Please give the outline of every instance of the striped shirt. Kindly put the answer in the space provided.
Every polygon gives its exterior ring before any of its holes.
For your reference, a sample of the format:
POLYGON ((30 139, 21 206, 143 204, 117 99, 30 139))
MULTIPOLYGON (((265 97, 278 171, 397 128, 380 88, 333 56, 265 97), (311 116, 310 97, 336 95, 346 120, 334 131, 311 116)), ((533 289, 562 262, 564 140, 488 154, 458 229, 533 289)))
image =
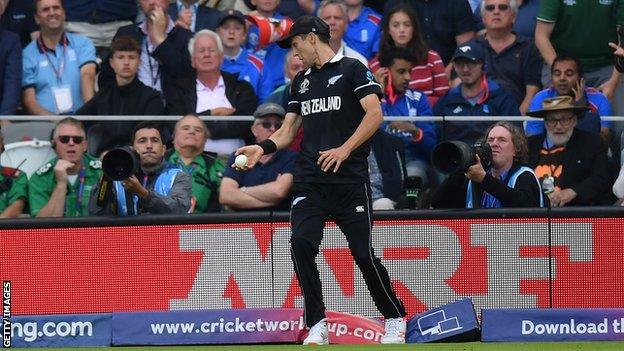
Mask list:
MULTIPOLYGON (((428 59, 426 63, 419 63, 414 66, 411 71, 410 89, 424 93, 428 98, 429 104, 432 106, 443 96, 449 91, 449 84, 448 79, 445 73, 445 68, 442 60, 438 53, 432 50, 428 50, 428 59)), ((377 56, 369 62, 369 69, 374 73, 381 67, 377 56)))

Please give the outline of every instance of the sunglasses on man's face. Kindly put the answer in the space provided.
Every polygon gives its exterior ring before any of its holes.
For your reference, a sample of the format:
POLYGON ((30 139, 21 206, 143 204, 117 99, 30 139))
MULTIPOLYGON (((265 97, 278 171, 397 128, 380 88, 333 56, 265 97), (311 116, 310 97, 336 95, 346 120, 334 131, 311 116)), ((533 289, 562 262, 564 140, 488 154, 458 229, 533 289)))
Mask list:
POLYGON ((272 126, 276 128, 274 129, 278 129, 282 126, 282 122, 275 122, 265 121, 260 123, 259 123, 262 127, 268 130, 268 128, 269 130, 272 126))
POLYGON ((82 136, 70 136, 64 135, 58 137, 58 141, 62 143, 62 144, 66 144, 70 142, 72 139, 74 144, 79 144, 83 142, 84 141, 84 137, 82 136))
POLYGON ((484 5, 484 9, 489 12, 493 12, 496 8, 498 5, 498 10, 501 11, 506 11, 511 7, 507 4, 500 4, 496 5, 494 4, 484 5))

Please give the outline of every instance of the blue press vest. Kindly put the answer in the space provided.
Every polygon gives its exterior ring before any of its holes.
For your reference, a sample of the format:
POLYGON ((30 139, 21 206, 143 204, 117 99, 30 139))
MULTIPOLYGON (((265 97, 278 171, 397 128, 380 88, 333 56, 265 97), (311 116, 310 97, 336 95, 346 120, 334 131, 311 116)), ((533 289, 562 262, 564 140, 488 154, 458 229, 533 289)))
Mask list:
MULTIPOLYGON (((531 173, 535 178, 538 184, 540 191, 540 207, 544 207, 544 203, 543 194, 541 190, 541 185, 539 182, 537 177, 532 169, 526 166, 522 166, 511 176, 507 184, 507 187, 514 188, 518 177, 523 173, 527 171, 531 173)), ((466 194, 466 208, 474 208, 473 198, 472 193, 472 182, 473 181, 469 180, 467 189, 466 194)))
MULTIPOLYGON (((153 191, 161 195, 166 196, 171 189, 177 174, 183 170, 176 168, 167 168, 157 177, 153 191)), ((127 216, 128 212, 126 201, 125 189, 123 186, 121 181, 114 181, 114 184, 117 195, 118 211, 118 215, 127 216)), ((133 195, 134 214, 138 214, 138 196, 133 195)))

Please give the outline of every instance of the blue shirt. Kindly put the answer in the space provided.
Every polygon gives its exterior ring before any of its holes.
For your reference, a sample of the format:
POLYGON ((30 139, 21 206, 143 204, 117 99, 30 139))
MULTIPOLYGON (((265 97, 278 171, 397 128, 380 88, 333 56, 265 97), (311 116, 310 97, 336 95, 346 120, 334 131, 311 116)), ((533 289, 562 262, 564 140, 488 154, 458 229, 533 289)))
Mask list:
MULTIPOLYGON (((247 187, 259 185, 275 181, 279 174, 294 173, 294 164, 298 154, 288 149, 277 151, 269 161, 263 164, 259 162, 251 169, 247 171, 239 171, 227 166, 222 177, 227 177, 236 181, 240 187, 244 186, 247 187)), ((289 209, 289 199, 285 199, 282 203, 272 209, 289 209)), ((225 164, 230 165, 234 163, 235 156, 233 153, 225 164)))
POLYGON ((343 39, 347 45, 357 51, 368 59, 373 58, 379 48, 379 44, 381 37, 381 29, 380 25, 382 18, 380 14, 368 7, 363 7, 358 17, 349 23, 343 39))
MULTIPOLYGON (((257 48, 258 42, 259 40, 258 27, 254 25, 250 26, 247 41, 247 48, 256 56, 260 58, 264 61, 264 66, 262 74, 267 86, 266 89, 270 92, 285 83, 284 68, 286 55, 288 50, 280 48, 275 42, 263 48, 257 48)), ((271 17, 280 20, 286 18, 277 12, 271 17)))
POLYGON ((264 65, 264 61, 258 57, 252 54, 247 49, 241 49, 236 58, 232 58, 224 57, 223 63, 221 69, 229 73, 238 74, 239 76, 239 80, 244 80, 250 83, 259 99, 262 102, 271 92, 269 85, 263 78, 262 74, 264 65))
POLYGON ((520 36, 516 36, 515 41, 498 53, 493 49, 485 38, 478 38, 473 41, 481 47, 485 55, 485 62, 484 69, 488 77, 496 81, 502 88, 513 96, 519 105, 523 102, 526 95, 526 86, 529 85, 537 87, 541 87, 541 71, 543 66, 543 62, 539 52, 534 43, 533 39, 520 36))
MULTIPOLYGON (((494 80, 487 79, 487 99, 481 98, 475 103, 463 97, 461 90, 461 84, 453 88, 443 97, 437 102, 433 109, 434 115, 439 116, 520 116, 518 105, 512 96, 501 88, 494 80)), ((458 121, 445 121, 440 127, 441 140, 459 140, 471 144, 483 137, 483 134, 494 121, 472 121, 468 122, 458 121)))
MULTIPOLYGON (((432 122, 413 122, 416 127, 420 128, 423 134, 421 140, 417 142, 412 139, 412 133, 400 132, 390 128, 391 122, 386 121, 379 127, 384 131, 403 140, 405 147, 405 158, 407 162, 414 160, 421 160, 425 162, 429 162, 430 155, 437 142, 437 136, 435 124, 432 122)), ((391 105, 387 96, 381 106, 384 116, 408 116, 412 117, 419 116, 432 116, 432 111, 427 98, 423 93, 408 89, 405 93, 400 95, 394 103, 391 105)))
MULTIPOLYGON (((584 130, 589 131, 590 128, 584 128, 583 125, 586 124, 588 125, 592 122, 588 119, 602 116, 612 116, 613 112, 612 107, 606 96, 599 91, 593 88, 585 88, 585 94, 590 111, 583 118, 579 119, 577 127, 584 130)), ((528 111, 536 111, 542 109, 542 103, 544 99, 559 96, 556 90, 552 87, 538 92, 533 98, 529 106, 528 111)), ((526 121, 525 132, 527 136, 545 133, 544 121, 539 120, 526 121)), ((601 121, 600 125, 607 128, 611 126, 611 121, 601 121)))
POLYGON ((80 70, 83 65, 90 63, 96 64, 95 49, 91 41, 85 37, 66 32, 53 50, 46 48, 39 39, 32 41, 23 51, 22 89, 31 87, 35 89, 37 102, 44 108, 53 113, 59 114, 53 94, 53 88, 63 86, 69 86, 73 104, 70 113, 74 112, 84 104, 81 89, 81 77, 80 70), (55 69, 60 72, 61 62, 65 63, 61 74, 58 78, 55 69))

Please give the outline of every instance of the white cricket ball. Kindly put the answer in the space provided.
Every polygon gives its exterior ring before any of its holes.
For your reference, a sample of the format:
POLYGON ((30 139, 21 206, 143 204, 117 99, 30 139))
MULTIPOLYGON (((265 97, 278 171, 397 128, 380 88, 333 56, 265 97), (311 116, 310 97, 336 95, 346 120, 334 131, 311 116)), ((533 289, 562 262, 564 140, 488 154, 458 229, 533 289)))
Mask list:
POLYGON ((241 154, 237 156, 236 155, 235 162, 234 160, 235 165, 241 168, 243 168, 247 163, 247 159, 246 155, 242 154, 241 154))

